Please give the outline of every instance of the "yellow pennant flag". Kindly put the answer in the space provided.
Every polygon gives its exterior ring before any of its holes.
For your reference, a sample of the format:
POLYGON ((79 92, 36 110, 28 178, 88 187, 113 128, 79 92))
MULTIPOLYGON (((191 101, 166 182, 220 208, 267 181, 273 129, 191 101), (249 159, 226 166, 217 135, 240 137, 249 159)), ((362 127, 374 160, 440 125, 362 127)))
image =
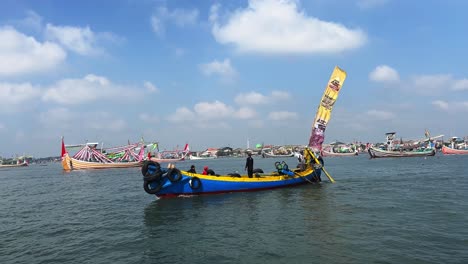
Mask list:
POLYGON ((336 66, 333 71, 323 95, 319 106, 313 123, 311 136, 309 140, 309 146, 312 150, 316 152, 321 150, 324 139, 324 133, 327 125, 331 116, 331 112, 347 75, 345 71, 336 66))

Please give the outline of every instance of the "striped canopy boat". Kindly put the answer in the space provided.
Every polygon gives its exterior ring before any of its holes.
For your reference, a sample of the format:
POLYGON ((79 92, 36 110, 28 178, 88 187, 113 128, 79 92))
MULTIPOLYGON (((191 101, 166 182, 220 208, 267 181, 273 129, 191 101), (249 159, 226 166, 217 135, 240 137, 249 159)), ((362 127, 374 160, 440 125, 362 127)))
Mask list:
POLYGON ((73 170, 92 169, 124 168, 137 167, 142 166, 145 157, 144 152, 144 144, 140 144, 138 143, 125 146, 107 149, 110 153, 97 150, 96 148, 96 144, 84 144, 82 148, 74 155, 71 158, 62 139, 62 151, 61 155, 62 159, 62 166, 64 170, 69 171, 73 170), (139 149, 139 153, 134 153, 135 149, 139 149), (105 155, 110 154, 112 155, 105 155))

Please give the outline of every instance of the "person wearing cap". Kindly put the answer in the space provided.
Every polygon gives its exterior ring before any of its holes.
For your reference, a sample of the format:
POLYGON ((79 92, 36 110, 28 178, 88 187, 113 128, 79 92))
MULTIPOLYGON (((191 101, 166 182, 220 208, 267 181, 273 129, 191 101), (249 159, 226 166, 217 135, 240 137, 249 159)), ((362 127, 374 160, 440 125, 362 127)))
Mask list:
POLYGON ((209 170, 208 166, 205 166, 203 169, 202 175, 203 174, 204 175, 208 175, 208 168, 209 170))
POLYGON ((247 170, 248 176, 250 178, 254 177, 253 176, 253 171, 254 161, 251 155, 251 152, 248 152, 248 156, 246 160, 245 170, 247 170))

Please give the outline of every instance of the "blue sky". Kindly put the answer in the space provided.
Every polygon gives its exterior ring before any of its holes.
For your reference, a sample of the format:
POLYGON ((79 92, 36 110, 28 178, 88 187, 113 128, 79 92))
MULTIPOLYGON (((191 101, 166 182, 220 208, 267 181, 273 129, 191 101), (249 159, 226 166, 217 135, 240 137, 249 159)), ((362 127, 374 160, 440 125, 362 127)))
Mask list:
POLYGON ((425 129, 429 129, 432 135, 463 136, 468 134, 468 82, 466 62, 468 39, 465 34, 468 18, 463 13, 468 7, 468 1, 457 1, 331 0, 169 1, 46 1, 20 1, 6 0, 0 4, 0 155, 6 157, 26 153, 37 157, 59 155, 61 135, 68 145, 92 140, 112 146, 138 141, 142 137, 147 141, 159 141, 162 149, 172 149, 189 142, 192 150, 202 150, 208 147, 246 147, 246 142, 272 144, 307 144, 316 110, 328 79, 336 64, 348 73, 325 134, 325 142, 344 141, 382 142, 386 132, 395 131, 402 137, 408 139, 423 138, 425 129))

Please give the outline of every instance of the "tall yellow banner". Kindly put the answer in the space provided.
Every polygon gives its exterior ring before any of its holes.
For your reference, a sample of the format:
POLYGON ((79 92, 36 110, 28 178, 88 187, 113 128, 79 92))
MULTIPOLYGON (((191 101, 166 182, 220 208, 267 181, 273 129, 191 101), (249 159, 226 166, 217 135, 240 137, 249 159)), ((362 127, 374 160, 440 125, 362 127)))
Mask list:
POLYGON ((321 100, 320 104, 317 111, 312 128, 312 132, 309 141, 309 146, 312 150, 316 152, 321 150, 324 139, 324 133, 329 120, 331 116, 331 112, 347 75, 345 71, 336 66, 333 71, 321 100))

